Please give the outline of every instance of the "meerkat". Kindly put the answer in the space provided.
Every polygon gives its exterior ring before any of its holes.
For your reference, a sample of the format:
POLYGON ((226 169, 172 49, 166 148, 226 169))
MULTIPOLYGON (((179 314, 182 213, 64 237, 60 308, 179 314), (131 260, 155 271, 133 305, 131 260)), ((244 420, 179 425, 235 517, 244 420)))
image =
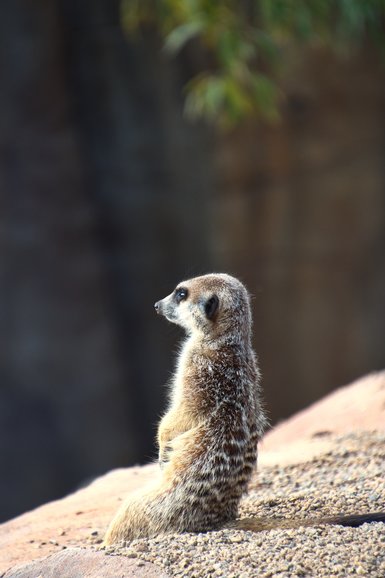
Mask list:
POLYGON ((187 334, 177 359, 176 370, 171 384, 169 409, 159 424, 158 435, 160 476, 153 486, 128 498, 111 523, 105 539, 106 544, 118 541, 167 532, 199 532, 220 527, 236 518, 241 497, 245 493, 257 459, 257 444, 266 426, 266 418, 260 399, 259 372, 251 341, 251 316, 249 295, 243 283, 226 274, 208 274, 179 284, 174 292, 155 304, 156 311, 170 321, 183 327, 187 334))
POLYGON ((305 520, 263 520, 256 518, 237 520, 239 503, 247 488, 257 461, 257 445, 268 423, 261 399, 260 374, 251 341, 252 321, 249 295, 244 285, 237 279, 227 274, 208 274, 180 283, 172 293, 155 304, 155 310, 169 321, 182 327, 187 335, 178 355, 175 373, 171 382, 169 408, 158 426, 159 470, 158 477, 150 486, 130 495, 122 505, 110 524, 104 540, 105 546, 118 542, 173 532, 202 532, 226 526, 241 529, 257 531, 279 527, 285 528, 319 524, 332 524, 359 525, 366 521, 385 520, 385 514, 373 514, 305 520))

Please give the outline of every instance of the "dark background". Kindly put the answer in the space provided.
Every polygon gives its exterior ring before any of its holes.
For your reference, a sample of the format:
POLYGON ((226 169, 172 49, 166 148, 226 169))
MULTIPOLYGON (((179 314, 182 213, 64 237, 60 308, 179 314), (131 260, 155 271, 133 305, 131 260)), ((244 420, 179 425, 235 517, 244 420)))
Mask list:
POLYGON ((255 347, 259 355, 266 400, 272 422, 282 419, 338 386, 384 366, 385 313, 385 73, 378 55, 368 48, 342 59, 321 48, 286 54, 281 123, 271 126, 249 122, 226 134, 183 119, 183 86, 195 67, 194 54, 168 60, 157 37, 149 32, 138 43, 128 39, 121 30, 117 0, 15 0, 0 3, 0 372, 0 520, 4 520, 48 500, 57 498, 111 468, 146 462, 155 456, 153 436, 165 402, 165 385, 172 371, 174 354, 181 332, 154 315, 153 304, 184 278, 210 271, 226 271, 242 278, 253 295, 255 347))

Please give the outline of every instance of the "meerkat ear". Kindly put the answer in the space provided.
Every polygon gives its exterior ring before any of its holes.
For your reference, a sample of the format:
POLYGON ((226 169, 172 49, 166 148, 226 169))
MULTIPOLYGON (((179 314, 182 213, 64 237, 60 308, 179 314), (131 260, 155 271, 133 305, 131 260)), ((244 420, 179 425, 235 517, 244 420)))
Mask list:
POLYGON ((219 301, 218 297, 215 294, 205 302, 205 311, 206 317, 210 320, 212 320, 217 310, 219 305, 219 301))

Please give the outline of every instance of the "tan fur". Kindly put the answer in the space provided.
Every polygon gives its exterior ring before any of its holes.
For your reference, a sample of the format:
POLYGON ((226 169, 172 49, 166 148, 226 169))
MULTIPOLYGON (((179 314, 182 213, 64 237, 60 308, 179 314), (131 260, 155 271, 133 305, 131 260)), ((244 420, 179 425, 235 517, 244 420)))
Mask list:
POLYGON ((158 437, 160 470, 159 477, 150 487, 129 496, 112 521, 105 537, 105 544, 168 532, 203 531, 218 527, 236 518, 240 499, 245 492, 257 459, 257 444, 267 423, 259 399, 259 374, 251 344, 251 316, 248 292, 237 279, 225 274, 211 274, 192 279, 180 284, 174 292, 156 304, 157 311, 186 330, 188 336, 181 349, 171 387, 169 409, 159 424, 158 437), (187 296, 179 301, 177 295, 179 288, 185 289, 187 296))

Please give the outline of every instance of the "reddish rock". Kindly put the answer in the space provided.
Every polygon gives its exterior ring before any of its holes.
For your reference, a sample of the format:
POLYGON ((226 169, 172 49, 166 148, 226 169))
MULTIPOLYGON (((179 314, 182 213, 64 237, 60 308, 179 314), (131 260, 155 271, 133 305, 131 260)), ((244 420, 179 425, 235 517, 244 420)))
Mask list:
POLYGON ((349 385, 338 389, 327 396, 279 424, 265 435, 261 449, 267 452, 279 449, 291 442, 296 442, 305 438, 321 438, 331 433, 340 434, 360 430, 385 430, 385 371, 370 374, 349 385))
POLYGON ((60 500, 51 502, 0 525, 0 574, 15 565, 33 560, 60 551, 64 547, 84 546, 101 541, 106 528, 114 512, 118 507, 124 497, 130 492, 142 486, 153 477, 156 465, 115 470, 99 478, 88 486, 60 500))
MULTIPOLYGON (((124 497, 130 492, 144 485, 154 476, 157 466, 151 465, 112 471, 96 480, 88 486, 63 499, 49 503, 0 525, 0 574, 6 572, 6 578, 36 578, 41 574, 46 578, 53 576, 61 577, 131 576, 160 576, 158 568, 153 575, 154 567, 135 566, 135 561, 124 562, 128 567, 113 566, 119 562, 101 552, 73 549, 77 546, 86 546, 100 541, 113 514, 124 497), (46 559, 19 569, 14 566, 49 555, 46 559), (66 574, 60 568, 67 568, 66 560, 73 565, 73 574, 66 574), (63 547, 69 548, 63 552, 63 547)), ((355 430, 385 430, 385 372, 370 375, 349 386, 340 389, 305 410, 300 412, 268 433, 261 444, 260 467, 272 464, 300 463, 316 456, 328 449, 328 433, 344 433, 355 430)))
POLYGON ((107 578, 167 578, 167 575, 158 567, 153 564, 141 561, 137 561, 121 556, 108 556, 101 552, 96 552, 91 550, 71 548, 52 555, 21 566, 16 567, 5 573, 4 578, 107 578))

